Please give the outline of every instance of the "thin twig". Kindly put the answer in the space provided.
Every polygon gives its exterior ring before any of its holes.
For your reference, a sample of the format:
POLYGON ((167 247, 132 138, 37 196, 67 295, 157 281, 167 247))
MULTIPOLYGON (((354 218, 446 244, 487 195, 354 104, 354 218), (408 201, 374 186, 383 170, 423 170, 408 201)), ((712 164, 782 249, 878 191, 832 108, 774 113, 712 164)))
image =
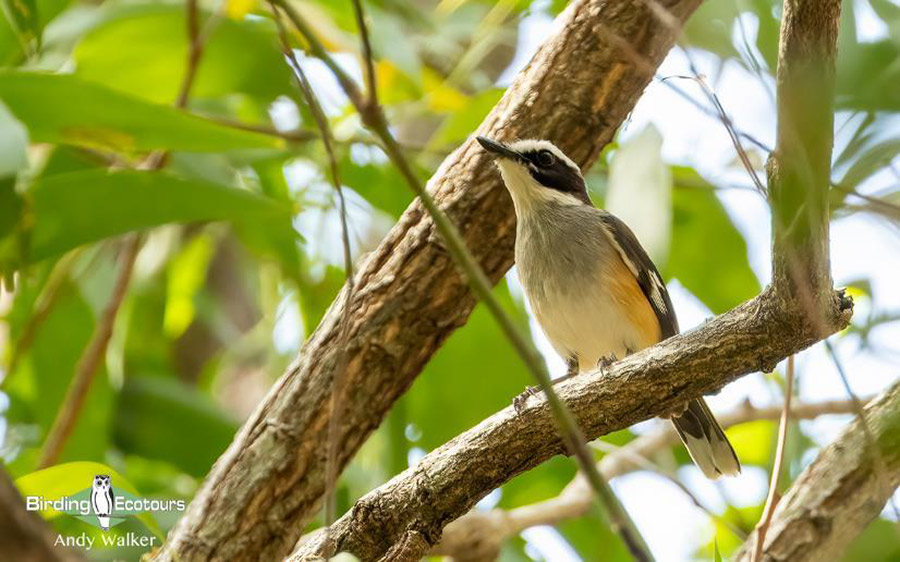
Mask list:
POLYGON ((340 179, 338 161, 334 153, 333 136, 325 114, 291 46, 276 4, 269 2, 277 26, 283 51, 292 66, 295 77, 319 130, 330 166, 331 181, 339 202, 344 264, 346 280, 345 300, 341 317, 339 355, 335 363, 332 385, 330 405, 331 413, 328 426, 325 493, 325 513, 326 525, 330 526, 336 518, 335 486, 337 478, 337 452, 338 423, 342 416, 344 381, 349 354, 348 349, 349 331, 355 290, 346 203, 340 179))
POLYGON ((779 433, 768 494, 761 519, 756 529, 757 534, 753 560, 757 562, 761 560, 765 538, 779 499, 777 488, 782 470, 785 454, 785 448, 790 419, 791 401, 795 374, 794 363, 794 356, 790 355, 787 360, 786 381, 784 396, 784 405, 780 421, 779 433))
POLYGON ((299 13, 284 0, 270 0, 283 10, 309 45, 310 53, 323 61, 332 71, 361 116, 363 123, 383 142, 385 151, 431 217, 451 256, 464 273, 474 293, 484 303, 546 395, 548 404, 559 426, 563 441, 582 469, 606 512, 612 529, 619 534, 633 556, 640 561, 654 560, 649 548, 632 520, 596 467, 592 456, 585 443, 585 439, 572 414, 553 389, 550 378, 541 359, 534 348, 519 331, 492 293, 492 286, 481 267, 469 251, 457 228, 437 205, 415 173, 392 134, 380 107, 367 107, 356 85, 332 58, 299 13))
POLYGON ((664 81, 670 78, 676 78, 692 80, 699 84, 707 97, 714 106, 718 114, 720 120, 725 127, 740 159, 758 192, 764 197, 767 197, 767 190, 759 178, 740 140, 739 135, 734 126, 732 121, 721 104, 717 96, 708 86, 691 62, 691 68, 695 76, 683 76, 679 75, 663 78, 664 81))
POLYGON ((139 235, 133 235, 127 242, 120 259, 122 264, 114 285, 111 297, 99 320, 89 343, 78 362, 75 373, 43 447, 40 460, 38 464, 39 468, 45 468, 56 463, 74 429, 94 376, 105 355, 118 311, 126 293, 132 275, 134 263, 140 248, 141 240, 139 235))
MULTIPOLYGON (((105 356, 113 331, 115 321, 131 280, 135 262, 143 241, 141 234, 134 234, 128 239, 121 256, 122 267, 116 279, 110 300, 100 317, 87 346, 78 361, 74 375, 55 419, 45 441, 38 464, 40 468, 48 467, 57 461, 73 431, 94 377, 105 356)), ((186 9, 187 30, 189 45, 185 75, 174 105, 181 110, 186 106, 203 50, 204 35, 200 35, 196 0, 187 0, 186 9)), ((149 170, 158 170, 166 165, 168 152, 158 150, 147 157, 140 167, 149 170)))
POLYGON ((365 22, 365 15, 361 4, 361 0, 352 0, 358 30, 360 36, 365 73, 364 77, 368 96, 368 104, 373 107, 379 105, 377 90, 376 75, 374 65, 374 59, 367 26, 365 22))
MULTIPOLYGON (((890 486, 890 480, 887 475, 886 463, 876 444, 873 433, 865 416, 864 403, 855 393, 850 386, 846 371, 836 352, 834 347, 829 339, 824 339, 824 345, 835 366, 844 388, 854 408, 854 412, 859 420, 862 429, 865 436, 868 450, 872 453, 874 470, 878 479, 886 488, 890 486)), ((900 511, 891 494, 889 500, 896 519, 900 519, 900 511)))

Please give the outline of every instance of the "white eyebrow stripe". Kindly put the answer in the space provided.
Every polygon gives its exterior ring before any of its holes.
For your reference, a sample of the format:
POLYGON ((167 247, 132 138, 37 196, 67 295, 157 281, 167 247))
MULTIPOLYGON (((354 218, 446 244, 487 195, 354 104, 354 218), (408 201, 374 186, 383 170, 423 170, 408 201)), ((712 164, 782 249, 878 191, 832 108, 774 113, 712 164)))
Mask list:
POLYGON ((536 139, 526 139, 512 142, 508 144, 509 148, 518 152, 526 152, 543 150, 547 150, 554 154, 559 159, 564 162, 570 167, 580 172, 580 167, 557 147, 549 141, 536 139))

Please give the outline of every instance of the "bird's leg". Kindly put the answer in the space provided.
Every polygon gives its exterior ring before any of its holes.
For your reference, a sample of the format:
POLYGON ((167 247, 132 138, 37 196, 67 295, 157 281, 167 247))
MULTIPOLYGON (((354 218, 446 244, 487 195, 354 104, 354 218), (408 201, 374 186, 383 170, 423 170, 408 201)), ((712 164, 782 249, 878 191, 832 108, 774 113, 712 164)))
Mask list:
POLYGON ((614 363, 618 360, 614 352, 610 352, 609 356, 604 356, 599 359, 597 363, 597 367, 599 368, 602 375, 606 375, 608 367, 614 363))
POLYGON ((677 404, 673 406, 659 416, 660 418, 669 419, 681 417, 686 411, 689 405, 689 402, 682 402, 684 403, 677 404))
MULTIPOLYGON (((539 394, 541 390, 540 386, 528 386, 524 391, 513 399, 513 406, 517 413, 521 414, 525 404, 529 397, 539 394)), ((551 381, 551 384, 555 385, 559 382, 569 379, 575 376, 579 373, 579 363, 576 356, 571 356, 567 361, 567 370, 566 374, 551 381)))

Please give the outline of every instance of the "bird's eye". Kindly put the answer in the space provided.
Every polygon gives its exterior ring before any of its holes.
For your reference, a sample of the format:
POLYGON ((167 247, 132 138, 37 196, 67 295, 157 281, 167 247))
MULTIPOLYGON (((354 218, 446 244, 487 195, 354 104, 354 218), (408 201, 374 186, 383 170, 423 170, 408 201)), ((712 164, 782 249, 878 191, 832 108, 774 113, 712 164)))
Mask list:
POLYGON ((541 150, 537 155, 537 161, 540 166, 544 167, 548 167, 553 165, 555 161, 555 156, 548 150, 541 150))

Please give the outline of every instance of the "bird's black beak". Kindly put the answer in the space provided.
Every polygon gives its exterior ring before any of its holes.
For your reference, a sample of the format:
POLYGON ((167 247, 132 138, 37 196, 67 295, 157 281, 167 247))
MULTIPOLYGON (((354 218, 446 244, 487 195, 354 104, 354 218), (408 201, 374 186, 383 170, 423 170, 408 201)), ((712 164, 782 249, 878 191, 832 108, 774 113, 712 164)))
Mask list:
POLYGON ((508 158, 516 160, 520 159, 520 155, 503 144, 482 136, 477 136, 476 139, 484 149, 500 157, 508 158))

